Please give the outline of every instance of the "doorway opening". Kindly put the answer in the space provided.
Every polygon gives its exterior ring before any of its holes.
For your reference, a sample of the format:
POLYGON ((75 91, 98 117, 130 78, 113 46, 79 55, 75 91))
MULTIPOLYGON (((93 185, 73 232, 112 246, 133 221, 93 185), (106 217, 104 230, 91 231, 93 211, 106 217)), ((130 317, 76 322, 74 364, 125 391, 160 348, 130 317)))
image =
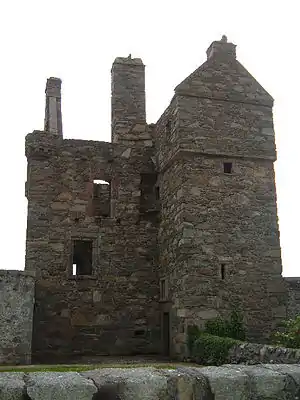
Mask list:
POLYGON ((163 344, 162 342, 163 348, 163 355, 168 356, 170 355, 170 313, 168 312, 163 312, 162 319, 162 336, 163 344))

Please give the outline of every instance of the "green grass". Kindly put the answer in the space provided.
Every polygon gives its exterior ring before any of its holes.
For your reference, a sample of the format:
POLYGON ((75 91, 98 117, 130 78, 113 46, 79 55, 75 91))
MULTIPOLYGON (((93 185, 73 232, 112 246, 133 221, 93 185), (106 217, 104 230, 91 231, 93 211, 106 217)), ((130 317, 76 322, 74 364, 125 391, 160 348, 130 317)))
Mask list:
POLYGON ((0 366, 0 373, 3 372, 80 372, 87 371, 95 369, 112 368, 142 368, 153 367, 157 369, 175 369, 180 366, 193 366, 199 367, 199 365, 192 364, 186 363, 147 363, 113 364, 104 364, 93 364, 89 365, 85 364, 63 365, 45 365, 11 366, 0 366))

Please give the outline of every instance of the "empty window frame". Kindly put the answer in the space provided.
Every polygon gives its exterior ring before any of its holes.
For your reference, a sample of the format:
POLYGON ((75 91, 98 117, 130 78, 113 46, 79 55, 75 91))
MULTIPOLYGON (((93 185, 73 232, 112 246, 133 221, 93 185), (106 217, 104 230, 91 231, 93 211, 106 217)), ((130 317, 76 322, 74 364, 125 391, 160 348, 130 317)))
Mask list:
POLYGON ((233 173, 232 172, 232 162, 224 162, 223 165, 223 169, 224 173, 229 174, 233 173))
POLYGON ((94 180, 93 183, 93 213, 95 217, 109 217, 110 215, 111 201, 111 187, 110 182, 102 180, 94 180))
POLYGON ((93 243, 91 240, 74 240, 73 242, 72 267, 72 271, 73 275, 77 276, 82 275, 92 275, 92 263, 93 243))

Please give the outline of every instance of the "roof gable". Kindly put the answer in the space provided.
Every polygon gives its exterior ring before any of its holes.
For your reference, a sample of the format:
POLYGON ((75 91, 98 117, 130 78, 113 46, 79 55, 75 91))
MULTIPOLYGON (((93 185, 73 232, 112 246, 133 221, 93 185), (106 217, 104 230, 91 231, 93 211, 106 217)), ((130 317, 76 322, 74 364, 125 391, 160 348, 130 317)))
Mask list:
POLYGON ((233 101, 269 106, 273 106, 273 98, 239 62, 232 56, 223 56, 215 56, 210 58, 185 79, 175 88, 175 93, 181 95, 187 95, 233 101))

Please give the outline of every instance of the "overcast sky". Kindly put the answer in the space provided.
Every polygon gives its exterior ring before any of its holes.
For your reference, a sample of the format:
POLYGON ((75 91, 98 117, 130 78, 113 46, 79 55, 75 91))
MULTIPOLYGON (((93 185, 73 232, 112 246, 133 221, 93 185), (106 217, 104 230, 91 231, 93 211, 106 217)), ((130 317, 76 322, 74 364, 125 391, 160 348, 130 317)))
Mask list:
POLYGON ((26 177, 26 159, 24 155, 24 139, 26 134, 34 129, 43 129, 44 107, 44 90, 47 77, 56 76, 63 80, 62 101, 64 137, 110 141, 110 68, 115 56, 141 57, 146 65, 147 115, 148 122, 155 122, 168 104, 172 96, 174 87, 206 60, 205 51, 213 40, 219 40, 224 33, 237 46, 237 57, 275 99, 274 115, 278 160, 275 165, 278 197, 279 219, 283 260, 283 274, 287 276, 300 276, 298 254, 298 230, 300 226, 299 195, 299 129, 298 116, 300 112, 299 55, 300 32, 296 0, 225 1, 177 0, 94 0, 77 1, 73 0, 0 0, 1 76, 0 118, 2 155, 0 159, 1 175, 1 269, 24 269, 24 262, 27 201, 24 196, 24 188, 26 177))

